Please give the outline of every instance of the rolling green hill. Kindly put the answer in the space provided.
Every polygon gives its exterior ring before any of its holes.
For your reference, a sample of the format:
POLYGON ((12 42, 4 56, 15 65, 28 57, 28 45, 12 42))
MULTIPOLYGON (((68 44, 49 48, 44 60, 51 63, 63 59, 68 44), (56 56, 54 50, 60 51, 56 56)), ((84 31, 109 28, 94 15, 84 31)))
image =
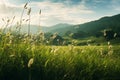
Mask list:
POLYGON ((85 35, 85 32, 87 36, 92 36, 101 35, 102 34, 101 31, 103 31, 105 29, 111 29, 115 32, 119 34, 120 34, 120 14, 116 15, 108 17, 104 17, 94 21, 88 22, 83 24, 73 25, 67 25, 61 24, 63 25, 60 25, 64 27, 58 27, 60 24, 57 25, 52 28, 52 30, 47 30, 50 32, 54 32, 52 33, 57 32, 61 35, 62 33, 62 35, 69 31, 75 33, 84 33, 85 35))
MULTIPOLYGON (((103 31, 105 29, 111 29, 115 32, 119 34, 120 34, 120 14, 116 15, 107 17, 103 17, 97 20, 89 22, 82 24, 73 25, 64 23, 57 24, 52 26, 44 27, 43 26, 41 27, 44 32, 57 33, 62 36, 69 32, 70 33, 74 33, 85 34, 85 36, 94 36, 101 35, 101 31, 103 31)), ((37 33, 39 29, 39 26, 35 25, 31 25, 31 33, 37 33)), ((23 32, 27 32, 28 27, 27 25, 23 25, 22 28, 21 32, 22 31, 23 32)))
MULTIPOLYGON (((57 33, 61 35, 62 35, 67 31, 72 30, 74 28, 73 25, 68 24, 64 23, 59 23, 61 24, 57 24, 52 26, 46 26, 48 27, 44 26, 32 25, 30 25, 30 32, 34 34, 35 33, 37 33, 40 29, 44 32, 57 33)), ((23 33, 27 33, 28 29, 28 26, 29 25, 25 24, 21 26, 21 32, 23 33)), ((16 28, 16 26, 12 27, 13 30, 17 29, 16 28)))
POLYGON ((73 26, 75 25, 73 25, 64 23, 60 23, 60 24, 55 25, 48 28, 47 32, 53 33, 57 33, 62 36, 68 31, 75 32, 76 32, 76 31, 73 26))
POLYGON ((74 26, 79 26, 79 30, 81 30, 90 34, 91 35, 95 35, 105 29, 112 29, 114 32, 119 33, 120 31, 120 14, 118 15, 117 15, 109 17, 105 17, 98 19, 100 20, 93 21, 83 24, 76 25, 74 26))

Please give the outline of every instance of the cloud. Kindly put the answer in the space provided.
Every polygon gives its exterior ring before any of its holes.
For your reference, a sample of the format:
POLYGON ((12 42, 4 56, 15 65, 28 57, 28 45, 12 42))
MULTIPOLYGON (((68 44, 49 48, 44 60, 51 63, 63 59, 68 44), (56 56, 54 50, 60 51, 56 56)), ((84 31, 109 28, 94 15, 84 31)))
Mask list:
MULTIPOLYGON (((6 19, 4 20, 7 21, 7 19, 12 19, 14 15, 16 18, 16 19, 14 23, 16 23, 19 19, 20 16, 19 15, 21 14, 22 10, 22 5, 15 5, 8 2, 4 0, 0 0, 0 25, 4 26, 2 25, 5 25, 5 22, 2 21, 2 19, 6 19)), ((0 26, 0 27, 1 27, 1 26, 0 26)))
POLYGON ((111 0, 111 7, 113 10, 120 11, 120 3, 119 5, 120 1, 120 0, 111 0))
MULTIPOLYGON (((38 2, 40 3, 36 2, 34 2, 30 5, 34 6, 35 5, 42 9, 42 16, 40 17, 44 18, 40 21, 45 21, 47 25, 48 24, 52 25, 58 23, 63 23, 61 22, 66 23, 66 22, 69 23, 73 23, 73 24, 78 22, 78 19, 80 22, 81 17, 80 19, 81 15, 85 14, 83 15, 87 14, 85 15, 89 14, 93 14, 95 12, 89 9, 84 5, 80 3, 79 5, 69 6, 64 5, 66 4, 60 3, 54 3, 47 1, 45 2, 38 2)), ((85 21, 84 19, 83 21, 85 21)))
MULTIPOLYGON (((59 23, 65 23, 78 24, 86 22, 92 20, 87 18, 84 17, 83 19, 83 15, 95 14, 94 13, 94 11, 89 9, 86 5, 85 6, 86 2, 85 0, 81 0, 78 4, 79 5, 69 5, 70 3, 74 3, 69 0, 67 0, 62 3, 61 1, 59 2, 54 2, 46 0, 45 1, 39 2, 32 2, 29 4, 32 8, 31 19, 31 24, 38 24, 39 22, 39 17, 38 13, 40 9, 42 10, 41 19, 41 25, 53 25, 59 23)), ((15 15, 16 17, 16 21, 19 20, 22 10, 24 4, 18 4, 20 5, 13 4, 9 2, 4 2, 7 4, 0 4, 0 15, 8 16, 12 16, 15 15)), ((25 13, 23 17, 24 18, 28 18, 25 11, 25 13)))
POLYGON ((21 10, 21 8, 16 6, 11 6, 7 5, 7 6, 4 4, 0 4, 0 14, 7 14, 16 12, 20 12, 21 10))

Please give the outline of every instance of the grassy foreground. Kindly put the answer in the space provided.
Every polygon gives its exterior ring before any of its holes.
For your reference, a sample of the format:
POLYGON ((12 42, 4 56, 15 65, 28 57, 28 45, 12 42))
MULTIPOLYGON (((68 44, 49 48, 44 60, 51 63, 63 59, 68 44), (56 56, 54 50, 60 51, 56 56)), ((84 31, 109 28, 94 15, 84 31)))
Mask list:
POLYGON ((119 77, 120 71, 120 46, 84 46, 80 47, 74 46, 40 46, 21 44, 8 44, 4 46, 0 46, 0 80, 120 80, 120 75, 119 77))

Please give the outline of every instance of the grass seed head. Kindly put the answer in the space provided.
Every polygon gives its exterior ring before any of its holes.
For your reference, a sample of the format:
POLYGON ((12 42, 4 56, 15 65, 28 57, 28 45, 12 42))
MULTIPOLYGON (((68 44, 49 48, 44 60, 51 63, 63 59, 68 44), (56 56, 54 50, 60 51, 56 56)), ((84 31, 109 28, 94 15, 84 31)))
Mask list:
POLYGON ((10 21, 10 19, 8 19, 7 22, 8 24, 10 21))
POLYGON ((106 34, 106 30, 104 30, 104 36, 108 35, 106 34))
POLYGON ((114 39, 117 35, 117 33, 114 33, 114 39))
POLYGON ((29 8, 27 14, 28 15, 30 15, 31 11, 31 8, 29 8))
POLYGON ((41 10, 40 8, 39 15, 41 15, 41 10))
POLYGON ((3 23, 5 21, 3 17, 2 19, 3 23))
POLYGON ((103 48, 100 48, 100 54, 103 55, 103 48))
POLYGON ((110 42, 108 40, 108 45, 110 45, 110 42))
POLYGON ((27 8, 28 3, 27 2, 24 6, 24 9, 28 9, 27 8))
POLYGON ((26 22, 30 20, 28 19, 26 19, 26 22))
POLYGON ((108 55, 112 55, 113 54, 113 50, 110 50, 108 53, 108 55))
POLYGON ((16 16, 13 16, 13 18, 14 20, 16 16))
POLYGON ((112 45, 110 45, 109 44, 108 49, 112 49, 112 45))
POLYGON ((8 57, 12 57, 11 58, 15 56, 16 55, 12 54, 8 57))
POLYGON ((31 58, 28 63, 28 68, 30 68, 34 61, 34 60, 35 59, 31 58))

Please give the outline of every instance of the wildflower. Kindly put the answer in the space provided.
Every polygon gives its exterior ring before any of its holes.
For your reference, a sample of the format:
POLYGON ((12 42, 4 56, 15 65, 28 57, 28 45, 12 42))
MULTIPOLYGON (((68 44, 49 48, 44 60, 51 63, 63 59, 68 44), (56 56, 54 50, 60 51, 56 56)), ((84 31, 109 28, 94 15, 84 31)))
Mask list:
POLYGON ((31 58, 28 63, 28 68, 30 68, 34 61, 34 60, 35 59, 31 58))

